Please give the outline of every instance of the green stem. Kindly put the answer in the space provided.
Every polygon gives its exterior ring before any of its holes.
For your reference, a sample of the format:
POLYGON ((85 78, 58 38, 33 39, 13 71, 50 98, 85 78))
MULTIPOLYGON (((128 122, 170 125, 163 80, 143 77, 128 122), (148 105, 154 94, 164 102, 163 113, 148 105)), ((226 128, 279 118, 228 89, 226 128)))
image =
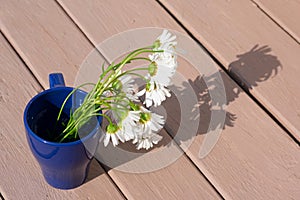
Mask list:
POLYGON ((92 85, 90 84, 95 85, 92 83, 86 83, 82 84, 79 86, 73 89, 72 92, 69 93, 65 99, 62 105, 57 118, 57 120, 58 122, 60 118, 64 107, 66 103, 71 96, 73 94, 80 88, 86 85, 92 85))

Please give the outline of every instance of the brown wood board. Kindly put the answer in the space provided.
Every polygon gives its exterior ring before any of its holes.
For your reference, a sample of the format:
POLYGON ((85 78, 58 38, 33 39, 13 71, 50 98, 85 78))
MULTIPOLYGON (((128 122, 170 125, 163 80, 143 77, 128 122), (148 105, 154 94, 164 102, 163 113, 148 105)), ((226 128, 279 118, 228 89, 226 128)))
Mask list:
MULTIPOLYGON (((74 81, 80 63, 88 53, 87 51, 91 46, 90 44, 72 22, 64 13, 57 4, 49 1, 39 1, 23 2, 11 1, 5 4, 5 9, 1 10, 1 29, 8 39, 18 52, 33 73, 45 88, 47 85, 48 73, 58 70, 64 73, 67 79, 67 83, 74 81), (61 67, 56 67, 55 63, 62 63, 61 67), (33 31, 35 35, 35 41, 32 37, 33 31), (9 13, 15 13, 13 18, 9 13), (50 48, 41 48, 48 45, 50 48), (64 33, 68 36, 63 37, 64 33)), ((189 192, 191 197, 195 198, 199 197, 216 199, 220 197, 214 190, 194 165, 184 156, 171 166, 165 168, 155 173, 130 175, 130 180, 127 179, 128 174, 122 174, 110 169, 109 173, 113 179, 118 181, 118 186, 125 192, 125 196, 134 197, 138 197, 145 191, 149 191, 148 197, 162 197, 166 196, 179 198, 187 194, 184 192, 189 192), (171 169, 176 169, 176 173, 182 174, 179 176, 175 176, 171 179, 163 177, 172 177, 168 171, 174 171, 171 169), (159 189, 162 183, 169 192, 163 192, 159 189), (151 184, 151 187, 145 184, 137 184, 142 182, 151 184), (128 187, 123 187, 128 183, 133 183, 128 187), (177 189, 186 187, 185 191, 177 189), (186 167, 189 171, 184 171, 186 167)), ((102 192, 99 188, 96 192, 102 192)), ((88 189, 94 190, 95 188, 92 187, 88 189)), ((86 184, 82 187, 89 187, 86 184)))
POLYGON ((5 199, 80 199, 84 198, 95 199, 104 198, 119 199, 123 199, 117 188, 113 184, 105 172, 96 161, 92 162, 91 168, 87 182, 78 188, 70 190, 61 190, 55 189, 48 185, 44 179, 41 170, 31 152, 27 143, 25 131, 23 123, 23 111, 27 103, 33 96, 42 91, 42 89, 2 35, 0 35, 0 67, 1 71, 0 82, 0 107, 1 111, 0 122, 0 139, 1 143, 0 152, 0 180, 1 178, 0 191, 5 199))
POLYGON ((296 0, 290 0, 286 1, 278 0, 253 0, 255 3, 281 27, 289 34, 300 44, 300 28, 299 24, 300 12, 299 13, 300 7, 300 2, 296 0))
POLYGON ((299 44, 287 34, 275 23, 250 1, 244 0, 219 1, 191 0, 187 1, 173 0, 175 1, 161 0, 162 4, 166 6, 176 17, 231 73, 234 78, 244 87, 248 89, 254 97, 274 115, 291 133, 300 142, 300 124, 298 123, 300 118, 299 112, 300 108, 299 97, 300 85, 298 84, 300 58, 299 56, 300 50, 299 44))
MULTIPOLYGON (((200 134, 196 139, 196 145, 192 147, 188 154, 197 165, 221 193, 225 198, 241 198, 247 196, 250 198, 275 198, 288 196, 295 197, 298 195, 297 190, 294 186, 297 181, 297 178, 290 179, 289 177, 293 177, 299 167, 299 159, 298 146, 291 140, 287 134, 283 131, 235 84, 226 76, 224 72, 220 71, 224 79, 228 97, 227 124, 220 140, 215 147, 220 150, 215 150, 207 158, 199 161, 198 156, 200 145, 203 140, 204 136, 200 134), (284 188, 273 186, 268 187, 265 183, 271 184, 280 180, 289 178, 283 187, 284 188), (284 163, 293 163, 290 172, 285 169, 284 163), (273 171, 269 169, 275 164, 283 167, 274 167, 278 169, 273 171), (284 150, 278 148, 278 141, 284 150), (286 152, 291 152, 287 154, 293 157, 286 156, 286 152), (235 115, 237 120, 233 120, 235 115), (288 160, 283 162, 283 158, 288 160), (257 145, 258 141, 261 145, 257 145), (249 164, 251 168, 247 168, 249 164), (214 176, 217 172, 218 176, 214 176)), ((142 21, 146 21, 144 26, 166 26, 181 31, 176 24, 155 2, 147 2, 131 1, 133 6, 122 4, 117 1, 110 1, 109 6, 93 1, 86 5, 79 2, 65 0, 59 2, 87 36, 96 45, 111 35, 128 29, 144 27, 142 21), (114 13, 114 19, 110 20, 108 13, 114 13), (127 12, 117 12, 125 7, 127 12), (138 23, 129 23, 135 21, 137 17, 138 23), (140 11, 146 11, 145 15, 140 11), (160 21, 156 18, 165 19, 160 21), (105 13, 100 11, 105 9, 105 13), (134 9, 138 7, 138 11, 134 9)), ((194 76, 189 72, 193 70, 186 65, 182 66, 186 71, 185 73, 196 85, 201 77, 194 76)), ((166 125, 168 131, 172 132, 179 122, 175 120, 166 125)), ((216 41, 219 37, 214 37, 216 41)), ((255 45, 248 47, 251 49, 255 45)), ((174 111, 175 115, 179 111, 174 111)), ((192 30, 193 27, 187 27, 192 30)))

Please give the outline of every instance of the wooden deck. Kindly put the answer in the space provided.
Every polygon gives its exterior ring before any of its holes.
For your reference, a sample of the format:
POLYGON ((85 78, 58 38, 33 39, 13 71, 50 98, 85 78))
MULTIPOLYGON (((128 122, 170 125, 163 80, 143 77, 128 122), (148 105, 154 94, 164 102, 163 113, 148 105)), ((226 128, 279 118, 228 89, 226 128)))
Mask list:
MULTIPOLYGON (((84 1, 78 0, 0 0, 0 111, 0 192, 3 199, 238 199, 300 199, 300 153, 299 149, 300 135, 300 23, 300 2, 296 0, 283 1, 279 0, 165 0, 153 1, 147 0, 111 1, 97 0, 84 1), (219 139, 211 152, 203 158, 199 158, 199 150, 208 132, 208 124, 214 109, 209 102, 203 103, 199 98, 200 120, 198 132, 189 148, 184 150, 180 144, 175 148, 185 153, 172 163, 158 170, 146 173, 129 173, 113 168, 108 168, 94 159, 88 179, 81 187, 70 190, 59 190, 51 187, 45 183, 37 162, 31 154, 27 143, 22 118, 24 108, 29 99, 48 87, 48 74, 57 71, 63 72, 68 85, 72 86, 82 62, 95 46, 111 36, 127 30, 145 27, 163 27, 183 33, 206 49, 223 80, 226 92, 227 103, 221 106, 226 107, 226 120, 219 139)), ((192 65, 182 59, 178 62, 180 72, 203 100, 202 74, 194 73, 192 65)), ((180 119, 173 116, 180 115, 180 109, 169 102, 171 116, 161 133, 164 137, 166 143, 176 136, 180 119)), ((164 162, 163 157, 156 157, 156 162, 164 162)), ((106 60, 105 52, 100 52, 106 60)), ((161 145, 155 151, 165 147, 161 145)))

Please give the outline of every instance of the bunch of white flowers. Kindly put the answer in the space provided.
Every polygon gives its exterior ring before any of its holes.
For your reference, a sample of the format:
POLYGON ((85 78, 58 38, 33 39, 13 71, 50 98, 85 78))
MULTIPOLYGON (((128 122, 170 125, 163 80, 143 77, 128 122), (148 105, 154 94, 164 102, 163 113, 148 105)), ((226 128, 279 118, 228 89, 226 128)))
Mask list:
POLYGON ((76 135, 80 127, 88 121, 90 116, 95 116, 100 115, 106 118, 108 122, 104 138, 104 145, 107 146, 110 140, 114 146, 119 145, 119 141, 123 142, 131 140, 136 145, 137 149, 143 148, 147 150, 159 142, 163 138, 157 133, 162 129, 165 122, 162 116, 154 113, 147 109, 152 106, 158 106, 171 95, 167 87, 170 83, 171 79, 175 72, 177 67, 177 59, 175 49, 177 42, 175 41, 176 37, 166 30, 164 30, 151 46, 146 47, 135 50, 128 54, 120 63, 109 65, 105 70, 102 65, 103 72, 100 76, 98 82, 94 85, 93 90, 89 93, 81 106, 71 114, 71 118, 64 132, 66 133, 63 139, 69 136, 76 135), (146 67, 138 67, 127 70, 122 69, 126 64, 136 60, 143 60, 149 63, 146 67), (133 75, 145 81, 145 87, 140 91, 135 91, 133 75), (139 70, 146 70, 148 75, 144 76, 137 73, 139 70), (144 96, 144 103, 145 107, 142 106, 139 100, 141 96, 144 96), (111 115, 101 112, 106 110, 110 111, 111 115), (147 57, 142 57, 146 53, 151 54, 147 57))

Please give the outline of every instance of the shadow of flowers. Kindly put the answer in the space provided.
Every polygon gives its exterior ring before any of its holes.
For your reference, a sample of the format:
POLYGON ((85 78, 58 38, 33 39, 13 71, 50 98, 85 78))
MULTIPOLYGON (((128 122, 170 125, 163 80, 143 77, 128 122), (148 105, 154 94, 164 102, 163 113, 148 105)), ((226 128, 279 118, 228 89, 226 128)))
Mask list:
MULTIPOLYGON (((205 75, 196 77, 194 80, 189 79, 188 81, 182 83, 181 87, 174 86, 170 88, 174 95, 163 104, 167 114, 167 119, 165 127, 168 133, 174 138, 178 132, 181 125, 182 127, 181 106, 186 102, 181 102, 178 100, 178 96, 182 96, 188 99, 190 95, 189 87, 191 87, 197 97, 197 109, 193 106, 183 112, 190 112, 190 118, 188 119, 198 123, 197 135, 201 134, 205 134, 217 129, 224 129, 227 127, 233 127, 234 123, 237 118, 236 114, 226 111, 226 107, 231 103, 238 98, 241 93, 245 90, 247 91, 252 88, 258 86, 259 83, 267 80, 278 73, 282 66, 277 57, 271 54, 271 48, 267 46, 263 46, 255 45, 251 50, 245 53, 237 55, 237 59, 231 63, 228 68, 228 72, 233 79, 239 83, 240 87, 231 80, 226 72, 220 70, 213 74, 208 76, 205 75), (218 101, 218 98, 212 99, 211 94, 212 92, 218 93, 220 83, 218 81, 218 74, 222 78, 226 96, 226 102, 218 101), (219 115, 223 114, 225 116, 225 120, 220 119, 219 121, 212 118, 212 113, 219 115)), ((191 135, 189 133, 191 129, 188 125, 184 131, 188 134, 181 134, 176 141, 179 145, 183 142, 190 139, 191 135)))
MULTIPOLYGON (((108 147, 103 147, 103 143, 99 145, 97 158, 101 161, 106 170, 120 166, 129 164, 127 169, 132 172, 143 171, 141 165, 152 165, 154 161, 150 159, 146 158, 137 159, 138 157, 155 153, 163 146, 172 147, 174 141, 185 151, 197 135, 208 135, 217 130, 223 130, 229 127, 233 127, 238 117, 235 113, 228 112, 226 107, 236 100, 244 90, 235 83, 229 76, 229 75, 245 89, 256 87, 259 83, 267 80, 276 75, 281 67, 281 64, 277 57, 271 54, 271 48, 267 46, 263 46, 255 45, 251 50, 243 54, 237 55, 237 59, 232 62, 228 68, 228 73, 221 70, 217 70, 213 73, 209 75, 200 75, 193 79, 184 80, 178 84, 174 84, 169 88, 173 95, 159 107, 153 110, 166 117, 166 122, 164 128, 160 133, 164 139, 149 152, 145 151, 136 151, 135 146, 130 143, 121 144, 116 148, 112 147, 111 143, 108 147), (130 161, 139 160, 143 164, 137 164, 130 161), (132 166, 137 167, 131 171, 132 166), (210 95, 214 92, 214 96, 210 95)), ((174 154, 165 157, 161 157, 157 154, 155 155, 160 159, 156 159, 157 165, 161 166, 163 161, 171 158, 174 154)))
POLYGON ((229 66, 229 72, 233 77, 244 89, 248 90, 254 87, 258 86, 259 83, 267 80, 273 76, 277 75, 279 70, 283 68, 276 56, 270 54, 272 50, 270 47, 266 46, 259 47, 259 45, 255 45, 250 51, 243 54, 237 55, 238 59, 232 62, 229 66))

